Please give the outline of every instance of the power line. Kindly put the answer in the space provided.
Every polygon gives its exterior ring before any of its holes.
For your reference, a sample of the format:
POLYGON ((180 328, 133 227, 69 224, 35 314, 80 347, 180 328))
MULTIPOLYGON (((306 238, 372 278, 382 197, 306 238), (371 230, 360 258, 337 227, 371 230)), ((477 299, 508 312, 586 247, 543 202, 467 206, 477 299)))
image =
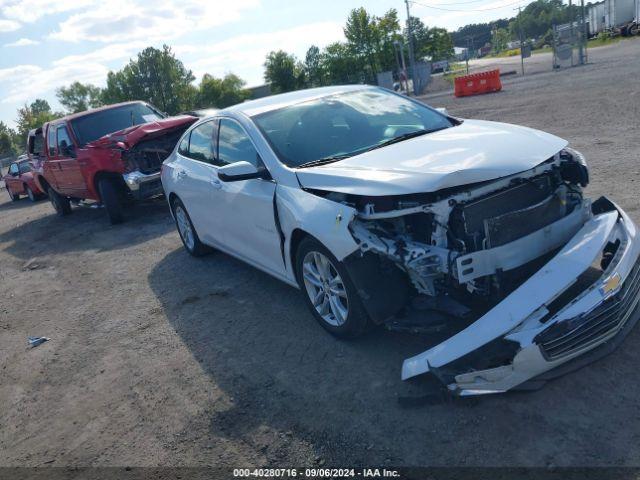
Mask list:
POLYGON ((495 10, 503 9, 504 8, 515 5, 519 4, 523 1, 521 0, 498 7, 487 8, 483 9, 463 9, 465 10, 443 8, 425 4, 412 0, 408 0, 413 4, 428 8, 445 11, 458 12, 479 12, 495 10))

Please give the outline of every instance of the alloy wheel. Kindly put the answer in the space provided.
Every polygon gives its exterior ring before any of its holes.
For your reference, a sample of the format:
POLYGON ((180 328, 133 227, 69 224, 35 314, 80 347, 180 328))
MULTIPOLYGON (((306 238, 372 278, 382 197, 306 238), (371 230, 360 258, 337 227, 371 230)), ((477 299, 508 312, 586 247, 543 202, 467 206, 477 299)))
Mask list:
POLYGON ((342 326, 346 321, 349 310, 348 299, 344 283, 337 270, 328 257, 318 251, 312 251, 307 253, 303 260, 303 269, 302 276, 306 291, 313 306, 322 319, 330 325, 335 326, 342 326))
POLYGON ((195 247, 195 238, 193 230, 189 219, 185 211, 181 206, 177 206, 175 212, 177 224, 180 235, 188 249, 191 251, 193 251, 195 247))

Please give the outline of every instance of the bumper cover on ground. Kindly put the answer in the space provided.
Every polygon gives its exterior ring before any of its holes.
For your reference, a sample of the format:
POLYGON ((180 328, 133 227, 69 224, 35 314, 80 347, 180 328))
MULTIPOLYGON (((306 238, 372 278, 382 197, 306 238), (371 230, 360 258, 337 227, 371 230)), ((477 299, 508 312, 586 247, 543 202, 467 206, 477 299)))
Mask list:
POLYGON ((622 210, 616 209, 592 217, 557 255, 500 303, 464 330, 421 354, 404 361, 401 378, 405 379, 430 371, 445 382, 450 390, 459 395, 471 395, 504 392, 533 380, 545 380, 542 375, 552 371, 559 372, 562 365, 579 364, 574 360, 597 348, 601 351, 608 350, 603 345, 617 344, 636 322, 638 315, 638 292, 640 288, 640 268, 637 264, 640 248, 635 225, 622 210), (615 240, 620 240, 620 246, 613 259, 600 278, 570 299, 558 312, 550 312, 547 307, 573 284, 598 259, 606 245, 615 240), (519 347, 511 360, 493 368, 479 369, 473 365, 460 365, 460 360, 497 340, 513 342, 519 347))

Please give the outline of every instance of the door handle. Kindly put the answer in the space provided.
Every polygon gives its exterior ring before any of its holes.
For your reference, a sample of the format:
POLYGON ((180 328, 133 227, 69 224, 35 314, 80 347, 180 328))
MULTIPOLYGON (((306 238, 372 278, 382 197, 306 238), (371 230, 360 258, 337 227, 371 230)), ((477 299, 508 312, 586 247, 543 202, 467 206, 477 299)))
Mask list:
POLYGON ((222 188, 222 184, 220 180, 216 178, 212 178, 210 182, 212 186, 216 189, 220 189, 222 188))
POLYGON ((178 179, 182 179, 186 177, 187 175, 186 171, 184 170, 179 170, 176 175, 178 179))

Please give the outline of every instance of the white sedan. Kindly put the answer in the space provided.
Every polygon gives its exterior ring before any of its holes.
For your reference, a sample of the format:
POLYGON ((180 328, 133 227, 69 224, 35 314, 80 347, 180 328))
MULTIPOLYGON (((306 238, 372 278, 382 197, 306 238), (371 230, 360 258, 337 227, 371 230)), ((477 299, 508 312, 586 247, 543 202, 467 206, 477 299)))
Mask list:
POLYGON ((520 126, 453 118, 421 103, 378 87, 346 86, 299 91, 248 102, 224 109, 192 125, 163 166, 162 181, 184 247, 196 257, 214 248, 235 256, 301 290, 311 311, 321 325, 336 336, 354 337, 376 324, 427 332, 435 319, 445 318, 451 329, 451 337, 403 363, 402 379, 429 372, 439 378, 454 393, 464 395, 500 392, 539 384, 561 365, 566 369, 576 365, 573 359, 600 356, 619 343, 638 318, 640 275, 637 264, 640 251, 635 225, 621 209, 604 197, 592 202, 582 195, 590 177, 583 157, 558 137, 520 126))

